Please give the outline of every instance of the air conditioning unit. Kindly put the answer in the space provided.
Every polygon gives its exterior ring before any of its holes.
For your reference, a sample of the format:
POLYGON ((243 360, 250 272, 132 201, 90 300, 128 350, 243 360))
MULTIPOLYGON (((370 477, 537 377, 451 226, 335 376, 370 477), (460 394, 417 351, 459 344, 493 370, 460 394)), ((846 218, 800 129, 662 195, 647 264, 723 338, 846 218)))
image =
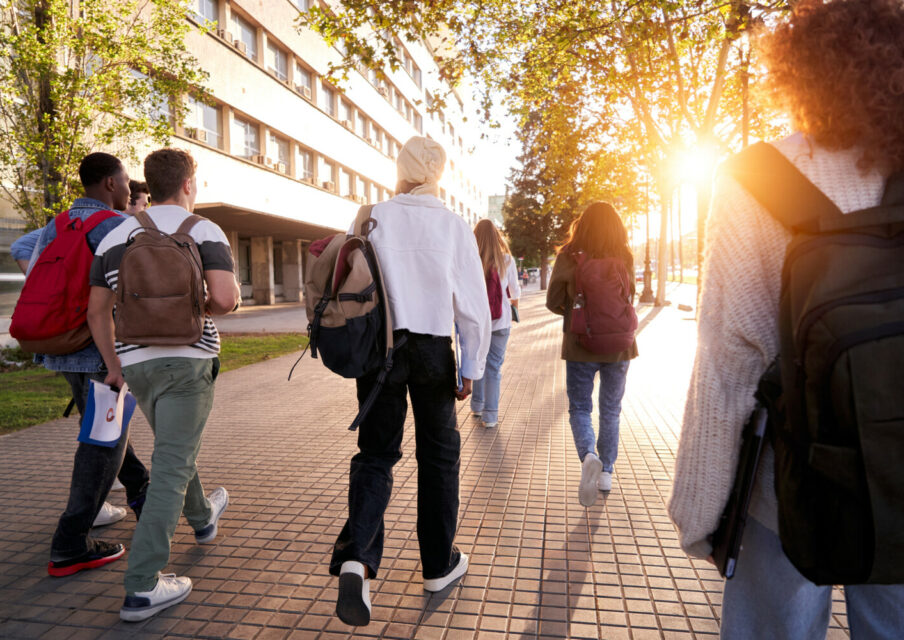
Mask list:
POLYGON ((264 165, 267 161, 267 158, 263 155, 255 155, 257 156, 252 156, 252 161, 258 164, 264 165))
POLYGON ((386 87, 382 86, 378 88, 378 92, 384 97, 388 97, 388 91, 386 87))
POLYGON ((207 143, 208 141, 208 132, 203 129, 197 129, 193 129, 192 137, 200 142, 207 143))
POLYGON ((360 195, 357 195, 353 197, 354 201, 360 204, 365 204, 366 200, 364 196, 360 195))
POLYGON ((233 38, 230 32, 224 29, 217 29, 216 33, 218 37, 228 42, 232 42, 233 38))
POLYGON ((234 46, 243 54, 247 55, 247 47, 245 43, 241 40, 238 39, 234 40, 234 46))
POLYGON ((349 129, 353 129, 354 123, 350 120, 344 120, 342 123, 345 128, 349 129))
POLYGON ((313 185, 315 184, 315 180, 314 180, 313 176, 306 176, 301 178, 301 181, 308 184, 313 185))
POLYGON ((306 86, 302 85, 296 85, 296 91, 302 95, 306 99, 310 101, 312 98, 312 93, 310 88, 306 86))
POLYGON ((287 166, 285 162, 277 162, 275 166, 276 170, 282 174, 286 174, 287 172, 287 166))
POLYGON ((330 191, 335 191, 335 184, 331 181, 323 181, 322 183, 322 187, 327 190, 330 191))

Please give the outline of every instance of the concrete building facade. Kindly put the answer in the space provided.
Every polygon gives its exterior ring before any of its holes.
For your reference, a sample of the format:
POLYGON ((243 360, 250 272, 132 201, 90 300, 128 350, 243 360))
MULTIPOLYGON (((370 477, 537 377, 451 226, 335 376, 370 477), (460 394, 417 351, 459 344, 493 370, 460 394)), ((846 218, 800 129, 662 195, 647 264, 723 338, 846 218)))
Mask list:
MULTIPOLYGON (((296 29, 298 11, 306 11, 314 0, 191 0, 189 19, 210 30, 188 35, 188 49, 210 75, 207 83, 213 104, 185 96, 190 112, 184 123, 176 124, 172 146, 188 148, 198 162, 198 193, 196 212, 220 224, 230 240, 245 303, 267 304, 301 299, 305 249, 311 241, 349 227, 359 206, 391 198, 396 180, 395 159, 403 143, 412 135, 426 135, 443 144, 448 158, 440 195, 449 207, 472 224, 487 213, 486 189, 469 159, 478 152, 479 138, 467 122, 465 96, 453 91, 441 113, 428 114, 429 92, 447 93, 449 88, 441 84, 430 45, 398 42, 404 66, 381 79, 371 70, 352 71, 340 89, 326 79, 330 62, 339 63, 342 54, 312 31, 296 29)), ((142 179, 141 166, 128 166, 131 177, 142 179)))

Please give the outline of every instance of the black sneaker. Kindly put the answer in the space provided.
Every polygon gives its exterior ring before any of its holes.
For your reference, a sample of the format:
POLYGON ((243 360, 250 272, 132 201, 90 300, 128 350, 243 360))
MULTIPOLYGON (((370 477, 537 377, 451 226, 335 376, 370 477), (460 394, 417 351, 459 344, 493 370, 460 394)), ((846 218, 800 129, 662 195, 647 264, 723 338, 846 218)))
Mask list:
POLYGON ((124 555, 125 549, 122 544, 114 544, 95 540, 92 548, 87 553, 72 559, 61 561, 49 561, 48 566, 48 575, 55 577, 61 577, 71 575, 80 571, 99 567, 114 561, 124 555))
POLYGON ((365 626, 369 624, 371 612, 370 591, 369 587, 370 581, 366 576, 367 570, 362 563, 355 561, 347 561, 341 565, 339 580, 339 590, 336 609, 337 616, 345 623, 352 626, 365 626))
POLYGON ((436 578, 424 579, 424 590, 431 592, 436 592, 441 591, 457 579, 466 573, 468 566, 468 556, 457 548, 453 546, 453 551, 451 567, 445 575, 436 578))

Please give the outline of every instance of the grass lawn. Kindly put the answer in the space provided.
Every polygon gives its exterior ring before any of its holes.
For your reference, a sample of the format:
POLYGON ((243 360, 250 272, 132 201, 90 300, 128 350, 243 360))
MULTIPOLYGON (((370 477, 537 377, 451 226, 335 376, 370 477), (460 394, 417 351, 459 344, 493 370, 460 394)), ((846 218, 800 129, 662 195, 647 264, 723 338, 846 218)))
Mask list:
MULTIPOLYGON (((69 385, 61 375, 31 364, 29 356, 20 350, 0 350, 0 435, 60 417, 70 399, 69 385), (4 363, 3 360, 26 363, 22 367, 4 363)), ((299 333, 286 334, 230 334, 221 336, 222 346, 220 356, 222 372, 303 349, 307 342, 307 337, 299 333)))

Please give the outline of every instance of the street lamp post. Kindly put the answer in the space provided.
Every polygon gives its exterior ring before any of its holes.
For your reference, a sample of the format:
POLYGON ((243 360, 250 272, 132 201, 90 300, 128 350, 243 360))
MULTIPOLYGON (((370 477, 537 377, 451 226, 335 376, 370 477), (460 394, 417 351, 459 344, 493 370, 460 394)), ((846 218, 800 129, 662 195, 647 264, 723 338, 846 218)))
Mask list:
POLYGON ((652 276, 650 256, 650 218, 649 195, 649 185, 646 184, 645 194, 646 200, 646 220, 645 243, 645 255, 643 280, 644 288, 639 300, 642 303, 654 303, 654 297, 652 287, 652 276))

